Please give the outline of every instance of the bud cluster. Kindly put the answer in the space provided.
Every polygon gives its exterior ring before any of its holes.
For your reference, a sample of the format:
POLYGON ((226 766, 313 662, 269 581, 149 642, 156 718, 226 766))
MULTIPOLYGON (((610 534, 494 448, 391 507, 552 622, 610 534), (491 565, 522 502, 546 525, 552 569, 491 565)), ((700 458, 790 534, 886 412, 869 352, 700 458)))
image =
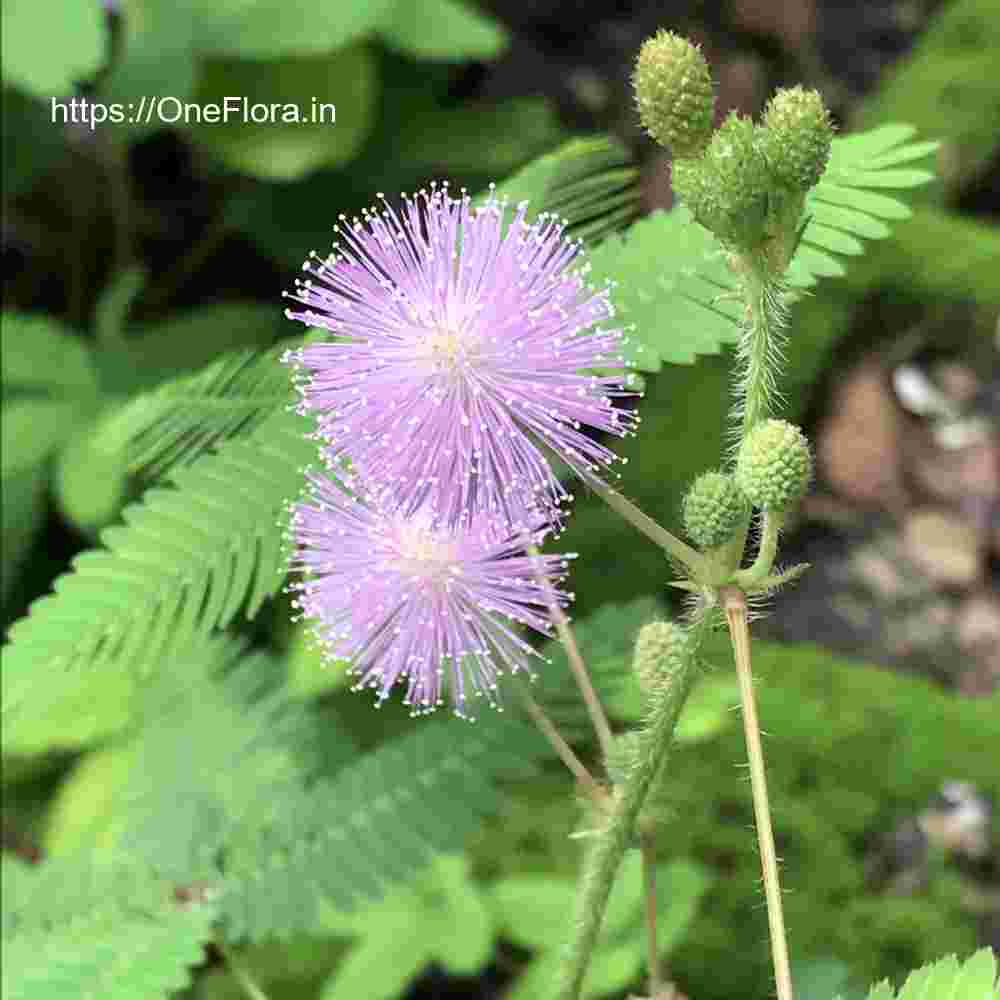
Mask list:
POLYGON ((673 165, 673 187, 698 221, 721 239, 739 246, 751 246, 760 241, 767 219, 770 192, 774 186, 767 163, 759 148, 759 128, 748 118, 742 117, 733 112, 713 135, 703 155, 697 159, 675 161, 673 165))
POLYGON ((716 104, 709 69, 700 49, 685 39, 663 30, 642 45, 633 78, 640 118, 648 133, 673 151, 673 185, 698 221, 725 242, 743 250, 754 250, 775 230, 796 225, 804 194, 820 180, 829 158, 834 126, 818 92, 798 86, 779 91, 768 105, 761 125, 733 112, 713 135, 711 128, 716 104))

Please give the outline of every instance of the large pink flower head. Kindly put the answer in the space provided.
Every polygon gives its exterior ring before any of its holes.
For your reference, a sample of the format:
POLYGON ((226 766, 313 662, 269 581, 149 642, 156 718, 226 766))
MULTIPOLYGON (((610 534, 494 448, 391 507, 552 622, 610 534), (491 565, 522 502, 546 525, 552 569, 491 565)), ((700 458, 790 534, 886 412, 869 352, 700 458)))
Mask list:
POLYGON ((307 345, 284 356, 299 369, 300 412, 314 413, 331 461, 344 456, 364 467, 383 504, 408 513, 429 505, 450 523, 483 512, 499 514, 512 523, 524 521, 536 504, 556 513, 561 502, 571 497, 555 477, 541 445, 546 445, 584 480, 594 480, 617 456, 583 432, 584 426, 622 436, 634 430, 638 416, 614 405, 613 398, 638 394, 623 388, 632 381, 622 354, 623 332, 599 326, 614 316, 608 290, 586 284, 587 266, 576 266, 582 245, 565 237, 563 223, 548 215, 529 223, 524 202, 508 217, 506 202, 491 197, 478 208, 466 193, 455 199, 444 184, 405 198, 399 213, 387 204, 337 229, 343 240, 324 261, 314 254, 303 267, 311 277, 300 280, 291 296, 307 308, 286 315, 335 335, 331 341, 307 345))
POLYGON ((518 622, 546 635, 551 630, 550 610, 568 603, 572 596, 558 589, 571 555, 531 555, 527 547, 541 542, 550 528, 539 514, 531 527, 504 529, 497 519, 484 513, 449 526, 423 509, 414 513, 388 512, 375 500, 352 495, 322 474, 309 473, 310 495, 293 507, 290 530, 296 548, 295 567, 303 576, 289 586, 298 594, 292 603, 310 623, 326 657, 351 660, 350 672, 360 676, 355 688, 376 687, 379 705, 397 682, 406 684, 404 703, 412 706, 414 715, 429 712, 443 703, 446 687, 456 714, 467 718, 469 697, 483 697, 496 706, 497 677, 506 672, 529 671, 530 658, 541 656, 511 625, 518 622))

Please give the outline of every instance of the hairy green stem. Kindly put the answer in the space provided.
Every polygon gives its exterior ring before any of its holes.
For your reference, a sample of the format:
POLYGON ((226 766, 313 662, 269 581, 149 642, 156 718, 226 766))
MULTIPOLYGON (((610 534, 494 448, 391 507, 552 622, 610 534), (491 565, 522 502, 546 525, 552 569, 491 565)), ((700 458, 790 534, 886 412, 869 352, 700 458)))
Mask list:
MULTIPOLYGON (((739 585, 723 587, 719 596, 726 610, 739 681, 755 818, 761 859, 778 1000, 793 1000, 777 863, 766 784, 765 768, 753 689, 746 598, 742 589, 764 581, 774 562, 783 515, 765 511, 760 543, 754 564, 746 570, 737 570, 732 579, 739 585)), ((786 287, 781 277, 788 263, 788 255, 772 261, 765 252, 736 259, 735 268, 741 277, 747 315, 738 349, 740 373, 733 416, 738 427, 737 451, 754 427, 770 415, 777 393, 776 385, 781 374, 785 333, 788 316, 786 287)), ((749 512, 736 535, 740 553, 744 550, 751 519, 749 512)))
POLYGON ((754 257, 746 261, 743 276, 746 318, 738 349, 740 365, 740 381, 737 387, 736 413, 741 418, 740 435, 741 440, 760 422, 769 416, 777 393, 777 382, 781 373, 787 316, 786 291, 783 282, 768 272, 764 259, 754 257))
POLYGON ((777 996, 778 1000, 794 1000, 781 896, 777 857, 771 820, 763 754, 753 684, 746 598, 742 591, 735 587, 726 587, 721 593, 734 651, 740 689, 745 738, 748 754, 755 821, 761 858, 777 996))
POLYGON ((578 1000, 590 959, 596 943, 613 884, 626 851, 633 841, 637 819, 655 778, 669 755, 674 731, 682 709, 691 690, 697 673, 697 650, 710 618, 706 609, 690 629, 687 653, 667 684, 654 695, 645 727, 640 731, 637 759, 626 778, 617 788, 606 827, 597 837, 585 860, 574 932, 563 959, 556 1000, 578 1000))
MULTIPOLYGON (((788 315, 785 286, 782 280, 773 274, 765 254, 757 254, 739 258, 734 266, 740 277, 745 306, 745 318, 737 352, 740 375, 736 388, 736 401, 731 414, 737 434, 733 450, 734 454, 755 425, 769 417, 777 392, 776 388, 784 358, 783 352, 788 315)), ((734 546, 741 555, 745 549, 751 520, 749 512, 734 537, 734 546)))

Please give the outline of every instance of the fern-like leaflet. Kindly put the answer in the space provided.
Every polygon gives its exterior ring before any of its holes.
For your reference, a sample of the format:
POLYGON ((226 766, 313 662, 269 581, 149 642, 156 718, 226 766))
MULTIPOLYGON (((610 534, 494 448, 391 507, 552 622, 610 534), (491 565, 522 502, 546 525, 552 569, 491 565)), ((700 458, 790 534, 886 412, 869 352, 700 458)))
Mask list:
POLYGON ((608 136, 596 136, 571 140, 552 152, 538 158, 500 184, 494 192, 498 198, 508 198, 514 203, 528 200, 531 216, 547 211, 564 219, 571 235, 592 243, 631 224, 640 213, 639 172, 626 149, 619 141, 608 136))
POLYGON ((5 738, 16 739, 17 714, 23 701, 36 713, 57 697, 59 672, 77 669, 136 669, 227 625, 242 608, 250 618, 281 583, 285 562, 280 524, 286 504, 297 496, 303 484, 302 470, 316 455, 316 446, 307 436, 306 421, 294 414, 280 413, 248 439, 232 441, 172 473, 167 484, 147 490, 142 501, 125 508, 122 524, 106 528, 101 536, 105 548, 86 551, 73 560, 73 570, 56 579, 53 593, 35 601, 27 615, 12 626, 3 669, 5 738), (45 685, 39 684, 39 671, 51 672, 45 685))
POLYGON ((909 142, 916 129, 907 125, 887 125, 870 131, 835 139, 832 146, 830 161, 821 181, 808 195, 805 213, 809 222, 787 275, 792 287, 806 288, 816 283, 817 277, 844 275, 844 267, 833 255, 857 256, 865 251, 860 239, 881 239, 889 236, 890 230, 883 220, 900 220, 910 217, 910 209, 897 199, 878 192, 887 189, 904 189, 923 185, 933 180, 933 174, 925 169, 901 168, 902 164, 924 159, 938 149, 936 142, 909 142))
POLYGON ((246 348, 225 355, 197 372, 169 381, 149 392, 141 393, 100 419, 94 433, 95 446, 107 452, 124 452, 131 472, 141 471, 148 477, 159 478, 170 466, 189 463, 227 438, 247 436, 281 407, 288 404, 290 395, 288 372, 278 363, 283 347, 261 351, 246 348))
MULTIPOLYGON (((733 275, 716 240, 681 205, 668 212, 657 212, 638 222, 622 234, 609 236, 591 252, 592 279, 616 281, 615 299, 622 321, 634 325, 632 357, 639 371, 658 372, 664 363, 691 364, 701 355, 714 354, 738 340, 741 314, 733 275)), ((935 143, 907 141, 914 132, 909 126, 889 125, 864 133, 834 139, 828 170, 806 199, 805 219, 808 223, 786 276, 793 291, 813 287, 819 277, 844 275, 844 268, 835 255, 855 255, 864 251, 860 239, 882 239, 891 232, 883 220, 905 219, 911 214, 906 205, 881 191, 922 185, 932 179, 932 173, 921 169, 899 169, 899 165, 927 157, 936 147, 935 143)))
POLYGON ((190 983, 190 968, 201 962, 217 912, 212 902, 180 902, 172 887, 145 868, 116 857, 114 868, 97 865, 90 856, 72 853, 33 868, 3 856, 3 997, 7 1000, 38 1000, 43 997, 113 997, 117 1000, 165 1000, 190 983))
MULTIPOLYGON (((47 860, 39 869, 46 879, 73 878, 62 895, 37 891, 10 897, 10 931, 26 940, 81 919, 95 908, 94 895, 116 903, 137 878, 136 909, 146 897, 155 902, 198 885, 216 902, 226 938, 259 940, 304 931, 322 934, 329 909, 349 909, 378 898, 396 884, 409 882, 438 853, 460 848, 482 818, 499 808, 501 782, 531 776, 550 750, 537 732, 511 715, 488 714, 455 742, 453 726, 437 721, 422 724, 357 759, 353 742, 340 727, 337 713, 294 699, 282 681, 281 664, 268 652, 248 649, 247 641, 217 634, 171 658, 170 670, 145 679, 135 699, 134 728, 117 736, 112 752, 124 754, 127 766, 110 793, 111 812, 98 815, 84 837, 100 846, 47 860)), ((128 928, 108 925, 108 933, 129 936, 128 928)))
POLYGON ((402 737, 380 746, 334 777, 301 788, 268 823, 257 823, 252 815, 234 833, 221 861, 225 876, 222 904, 227 937, 258 939, 321 927, 323 905, 344 910, 379 897, 393 884, 409 881, 435 854, 460 848, 485 816, 495 812, 502 801, 498 781, 527 777, 535 773, 536 761, 550 753, 538 733, 512 717, 489 714, 465 729, 457 743, 452 725, 442 721, 425 722, 402 737))

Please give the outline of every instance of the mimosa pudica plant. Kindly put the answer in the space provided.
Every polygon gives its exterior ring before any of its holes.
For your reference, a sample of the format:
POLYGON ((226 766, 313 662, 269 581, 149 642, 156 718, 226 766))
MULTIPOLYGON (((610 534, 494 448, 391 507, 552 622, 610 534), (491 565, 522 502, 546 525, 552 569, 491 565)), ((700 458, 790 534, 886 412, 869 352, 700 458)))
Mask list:
MULTIPOLYGON (((587 247, 546 207, 594 219, 594 187, 579 183, 581 161, 608 152, 599 142, 572 143, 479 198, 441 184, 339 224, 340 246, 308 260, 289 315, 312 331, 278 351, 238 353, 96 411, 88 441, 152 479, 146 491, 12 631, 4 666, 5 742, 16 749, 51 745, 63 689, 37 683, 40 668, 74 680, 96 671, 120 675, 125 698, 142 701, 147 678, 169 661, 191 690, 215 693, 193 702, 208 729, 231 736, 164 870, 149 823, 151 789, 133 790, 129 801, 147 803, 121 825, 148 870, 146 923, 121 922, 129 962, 154 930, 164 938, 154 990, 175 984, 201 939, 226 944, 316 925, 323 907, 348 908, 405 880, 431 855, 457 847, 478 818, 496 808, 496 779, 529 769, 544 753, 523 719, 484 717, 468 730, 417 729, 320 782, 291 763, 314 729, 280 691, 256 687, 249 663, 263 674, 273 665, 221 632, 278 593, 292 554, 295 601, 330 660, 346 659, 382 702, 401 684, 416 715, 448 702, 465 717, 474 699, 521 708, 576 777, 590 810, 577 909, 552 996, 579 999, 615 880, 628 850, 641 851, 648 896, 655 897, 656 812, 644 808, 667 782, 673 735, 700 670, 701 641, 715 628, 728 627, 737 665, 779 1000, 792 1000, 792 984, 751 672, 747 607, 808 569, 775 566, 781 527, 813 475, 811 450, 800 428, 778 418, 783 352, 798 294, 841 267, 833 254, 852 253, 902 211, 898 202, 868 187, 914 186, 930 178, 923 171, 891 169, 911 158, 908 129, 896 125, 839 141, 819 94, 797 86, 774 95, 759 123, 732 113, 714 131, 715 100, 709 68, 696 45, 663 31, 642 46, 634 77, 639 115, 651 136, 671 149, 679 210, 640 221, 587 247), (644 723, 632 734, 613 734, 565 613, 574 595, 562 587, 573 554, 541 555, 537 546, 560 531, 573 499, 551 456, 663 551, 671 585, 689 595, 682 620, 650 622, 638 632, 633 665, 645 698, 644 723), (593 434, 641 434, 638 413, 620 404, 640 394, 639 374, 734 346, 732 449, 692 483, 680 514, 690 544, 639 510, 609 478, 617 455, 593 434), (504 683, 539 657, 519 626, 560 638, 604 755, 602 773, 587 768, 526 686, 504 683), (274 779, 275 801, 255 814, 233 813, 218 777, 252 750, 274 779), (164 879, 183 895, 183 906, 163 906, 156 889, 164 879), (295 366, 296 404, 283 362, 295 366), (465 775, 469 794, 450 796, 465 775)), ((24 963, 58 951, 80 979, 113 991, 87 951, 68 959, 47 894, 24 891, 9 926, 24 963)), ((647 909, 649 994, 657 1000, 673 995, 657 954, 654 897, 647 909)), ((124 909, 122 886, 107 872, 95 881, 111 925, 124 909)), ((132 738, 136 755, 183 721, 167 713, 132 738)), ((87 740, 110 735, 118 725, 97 713, 77 721, 87 740)), ((85 886, 65 904, 65 919, 87 922, 89 897, 85 886)), ((35 349, 15 329, 12 356, 35 349)), ((100 355, 78 359, 82 372, 105 363, 100 355)))

